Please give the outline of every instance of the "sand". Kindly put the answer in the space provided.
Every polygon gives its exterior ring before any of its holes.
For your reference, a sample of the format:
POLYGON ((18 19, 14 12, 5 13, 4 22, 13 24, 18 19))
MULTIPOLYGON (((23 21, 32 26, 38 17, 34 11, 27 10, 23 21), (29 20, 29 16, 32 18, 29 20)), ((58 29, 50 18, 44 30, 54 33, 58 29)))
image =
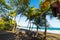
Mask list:
MULTIPOLYGON (((15 33, 9 32, 8 30, 7 32, 4 33, 4 32, 0 32, 0 40, 18 40, 19 39, 19 40, 41 40, 41 36, 43 35, 43 32, 41 32, 39 31, 39 34, 37 38, 34 37, 36 35, 36 31, 30 31, 25 29, 20 29, 19 31, 16 32, 19 32, 19 34, 18 35, 14 34, 15 33), (35 34, 33 35, 33 34, 35 34), (39 38, 37 39, 37 38, 39 38)), ((47 40, 60 40, 60 34, 54 34, 54 33, 47 33, 47 40)))

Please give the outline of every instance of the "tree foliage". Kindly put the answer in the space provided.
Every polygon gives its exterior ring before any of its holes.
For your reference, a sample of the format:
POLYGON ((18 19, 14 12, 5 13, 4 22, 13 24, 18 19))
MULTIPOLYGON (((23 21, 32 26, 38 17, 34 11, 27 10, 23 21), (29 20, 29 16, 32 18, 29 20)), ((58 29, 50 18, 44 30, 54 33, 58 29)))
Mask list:
POLYGON ((3 6, 4 6, 4 8, 8 9, 12 9, 12 7, 7 4, 6 5, 6 0, 0 0, 0 5, 3 6))
POLYGON ((0 14, 0 30, 12 30, 14 23, 14 21, 10 18, 8 18, 10 17, 4 14, 0 14))

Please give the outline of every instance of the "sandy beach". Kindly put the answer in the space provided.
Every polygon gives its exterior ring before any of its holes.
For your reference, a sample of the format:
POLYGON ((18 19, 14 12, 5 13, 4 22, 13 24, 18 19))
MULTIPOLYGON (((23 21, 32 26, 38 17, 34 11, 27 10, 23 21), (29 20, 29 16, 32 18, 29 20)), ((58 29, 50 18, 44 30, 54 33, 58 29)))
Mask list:
MULTIPOLYGON (((60 40, 60 34, 48 33, 47 34, 47 40, 60 40)), ((43 32, 38 32, 41 34, 43 34, 43 32)))
MULTIPOLYGON (((11 33, 8 32, 4 33, 4 31, 2 35, 1 33, 3 32, 0 32, 0 40, 19 40, 17 39, 22 40, 42 40, 40 39, 43 34, 44 33, 39 31, 38 37, 37 38, 39 39, 35 39, 34 35, 35 36, 36 35, 36 31, 31 31, 24 29, 20 29, 19 32, 18 37, 16 34, 9 32, 11 33)), ((60 34, 47 33, 47 40, 60 40, 60 34)))

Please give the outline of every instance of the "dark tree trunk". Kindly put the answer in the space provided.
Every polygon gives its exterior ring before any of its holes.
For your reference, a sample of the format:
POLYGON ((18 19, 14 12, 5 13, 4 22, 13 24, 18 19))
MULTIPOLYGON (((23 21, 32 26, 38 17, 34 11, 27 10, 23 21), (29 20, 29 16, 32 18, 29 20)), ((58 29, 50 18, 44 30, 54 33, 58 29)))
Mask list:
POLYGON ((27 27, 27 29, 29 25, 29 21, 27 27))
POLYGON ((31 27, 31 21, 29 20, 27 27, 27 29, 29 25, 29 31, 31 27))
POLYGON ((46 40, 46 36, 47 30, 46 19, 46 15, 45 17, 45 29, 44 36, 45 34, 44 40, 46 40))
POLYGON ((45 21, 45 40, 46 38, 47 28, 46 23, 45 21))
POLYGON ((31 22, 30 20, 30 24, 29 31, 31 28, 31 22))
POLYGON ((37 26, 37 30, 36 37, 38 36, 38 30, 39 26, 37 26))

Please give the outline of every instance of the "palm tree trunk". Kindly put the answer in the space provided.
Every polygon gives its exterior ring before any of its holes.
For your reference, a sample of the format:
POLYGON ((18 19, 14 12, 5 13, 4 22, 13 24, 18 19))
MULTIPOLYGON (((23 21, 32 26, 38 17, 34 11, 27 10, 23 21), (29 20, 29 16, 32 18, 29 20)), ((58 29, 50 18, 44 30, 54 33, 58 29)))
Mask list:
POLYGON ((38 30, 39 26, 37 24, 37 29, 36 38, 38 35, 38 30))
POLYGON ((27 29, 29 25, 29 20, 28 22, 27 29))
POLYGON ((29 26, 29 31, 31 27, 31 21, 29 20, 27 27, 29 26))
POLYGON ((37 25, 37 33, 38 31, 39 25, 38 27, 37 25))
POLYGON ((17 32, 16 31, 16 17, 15 15, 14 22, 14 26, 12 30, 13 33, 17 32))
POLYGON ((31 31, 33 28, 34 24, 32 24, 31 31))
POLYGON ((31 26, 31 21, 29 20, 27 27, 28 28, 29 26, 29 31, 31 26))
POLYGON ((31 22, 30 20, 30 24, 29 31, 31 28, 31 22))
POLYGON ((45 33, 45 40, 46 38, 46 34, 47 30, 46 23, 45 24, 45 30, 44 35, 45 33))
POLYGON ((44 36, 45 34, 44 40, 46 40, 46 36, 47 30, 46 20, 46 16, 45 18, 45 29, 44 36))

